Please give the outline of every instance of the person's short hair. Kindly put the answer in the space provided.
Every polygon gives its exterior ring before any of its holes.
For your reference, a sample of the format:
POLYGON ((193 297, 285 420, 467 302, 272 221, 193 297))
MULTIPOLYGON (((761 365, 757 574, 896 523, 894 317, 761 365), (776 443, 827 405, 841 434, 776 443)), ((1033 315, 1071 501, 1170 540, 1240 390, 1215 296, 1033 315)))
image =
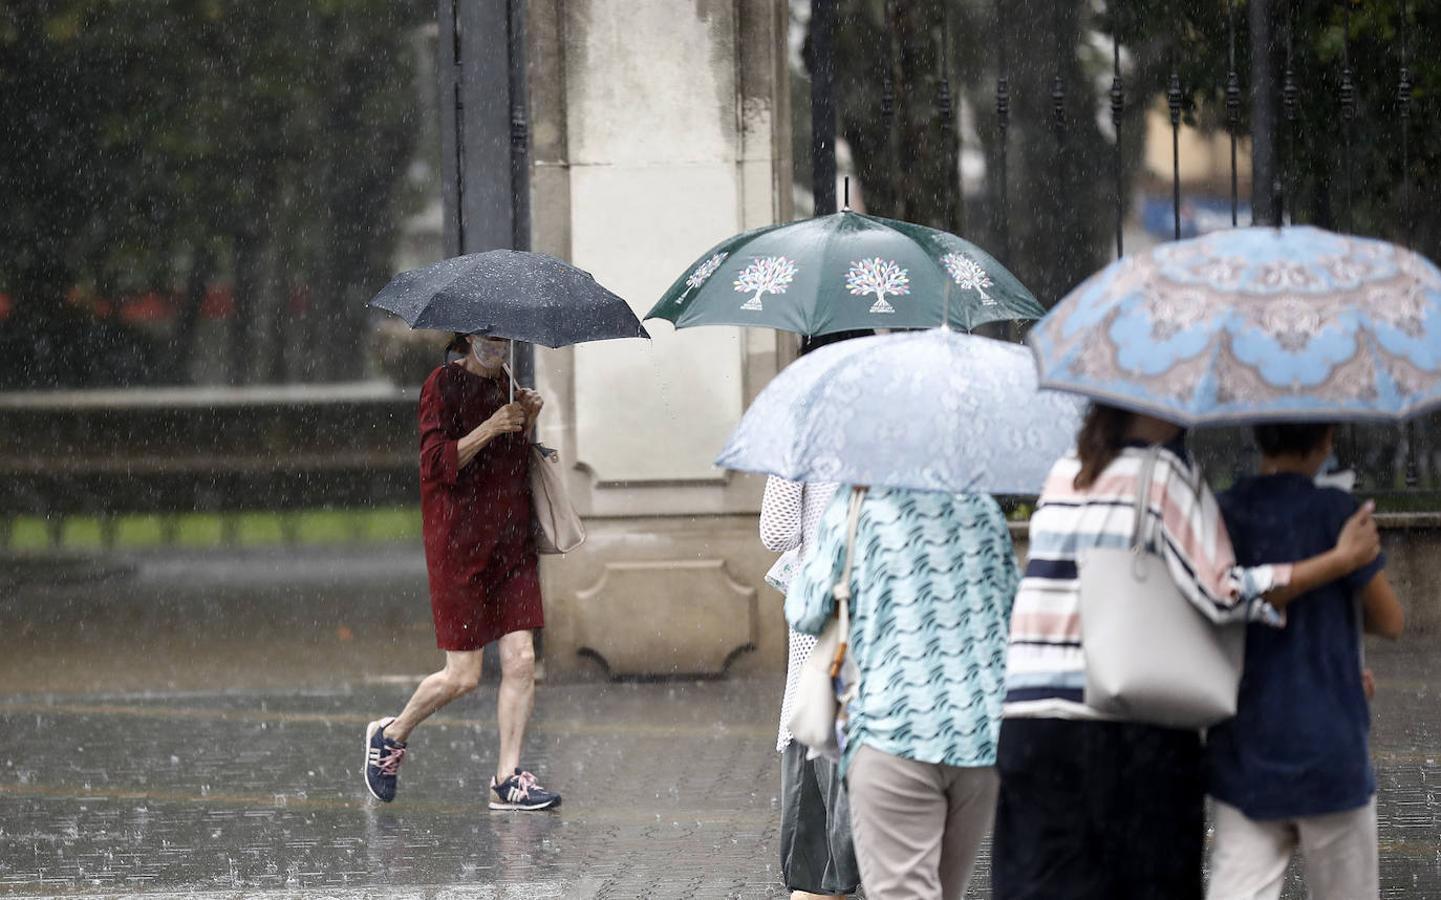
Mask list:
POLYGON ((1332 423, 1279 423, 1257 425, 1253 430, 1254 438, 1262 453, 1267 456, 1302 456, 1311 452, 1323 444, 1334 428, 1332 423))
POLYGON ((867 337, 876 333, 868 329, 835 332, 814 336, 802 335, 799 355, 803 356, 822 347, 859 337, 867 337))

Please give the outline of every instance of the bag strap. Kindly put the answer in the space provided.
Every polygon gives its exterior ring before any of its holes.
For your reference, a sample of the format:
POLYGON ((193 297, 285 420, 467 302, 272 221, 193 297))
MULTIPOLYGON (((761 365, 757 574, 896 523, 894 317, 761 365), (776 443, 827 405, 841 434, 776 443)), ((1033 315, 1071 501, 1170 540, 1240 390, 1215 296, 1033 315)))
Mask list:
POLYGON ((839 673, 848 649, 850 622, 851 577, 860 512, 865 498, 866 487, 854 487, 849 502, 847 539, 842 574, 832 590, 839 621, 839 639, 836 653, 830 668, 830 677, 834 679, 839 673))
POLYGON ((1141 467, 1135 504, 1135 517, 1131 542, 1131 549, 1136 552, 1144 551, 1143 531, 1148 517, 1154 472, 1160 455, 1160 446, 1152 446, 1147 452, 1141 467))
MULTIPOLYGON (((1161 445, 1154 445, 1148 449, 1142 467, 1135 507, 1135 520, 1131 544, 1131 549, 1138 552, 1144 549, 1142 537, 1145 522, 1148 517, 1150 495, 1154 473, 1162 449, 1161 445)), ((1190 481, 1183 480, 1191 491, 1193 503, 1199 504, 1205 487, 1205 475, 1198 462, 1183 459, 1183 476, 1187 474, 1191 476, 1190 481)), ((1160 541, 1156 539, 1156 544, 1159 549, 1160 541)))

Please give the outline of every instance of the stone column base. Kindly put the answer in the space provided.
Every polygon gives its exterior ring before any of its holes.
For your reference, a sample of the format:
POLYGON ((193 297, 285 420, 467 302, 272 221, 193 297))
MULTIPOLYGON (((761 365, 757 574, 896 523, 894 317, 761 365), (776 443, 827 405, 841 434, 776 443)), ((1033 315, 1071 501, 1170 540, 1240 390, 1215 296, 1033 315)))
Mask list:
POLYGON ((564 557, 542 557, 542 580, 546 606, 545 653, 548 672, 555 677, 669 677, 784 673, 786 638, 781 595, 762 580, 775 557, 759 544, 755 515, 588 519, 589 538, 582 548, 564 557))

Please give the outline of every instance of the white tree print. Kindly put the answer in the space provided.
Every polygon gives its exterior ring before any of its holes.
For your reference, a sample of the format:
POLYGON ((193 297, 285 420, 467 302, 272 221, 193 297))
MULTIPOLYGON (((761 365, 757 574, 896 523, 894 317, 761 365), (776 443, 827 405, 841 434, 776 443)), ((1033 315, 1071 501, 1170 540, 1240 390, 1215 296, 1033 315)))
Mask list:
POLYGON ((682 302, 692 290, 701 287, 715 272, 726 258, 729 253, 724 251, 713 255, 695 269, 686 279, 687 289, 677 298, 676 303, 682 302))
POLYGON ((869 311, 873 313, 895 313, 895 308, 885 299, 887 295, 898 296, 910 293, 908 273, 894 262, 877 258, 852 261, 846 276, 846 283, 850 293, 857 296, 874 294, 877 299, 869 311))
POLYGON ((795 276, 797 271, 795 263, 784 256, 755 257, 740 273, 734 283, 734 288, 737 293, 755 293, 741 308, 749 311, 759 311, 763 309, 761 298, 763 294, 777 294, 784 293, 795 276))
POLYGON ((993 282, 983 268, 969 257, 953 252, 945 255, 942 259, 943 264, 957 285, 963 289, 976 291, 980 295, 983 306, 997 306, 996 301, 986 293, 985 288, 993 286, 993 282))

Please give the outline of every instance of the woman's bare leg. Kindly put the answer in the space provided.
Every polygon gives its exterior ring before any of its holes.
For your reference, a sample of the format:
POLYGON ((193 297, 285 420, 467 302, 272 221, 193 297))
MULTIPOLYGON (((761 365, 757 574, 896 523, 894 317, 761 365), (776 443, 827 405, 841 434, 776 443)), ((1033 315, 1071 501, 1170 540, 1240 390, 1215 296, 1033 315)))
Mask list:
POLYGON ((480 682, 482 667, 482 650, 469 651, 447 651, 445 668, 426 677, 416 690, 402 712, 385 730, 385 736, 403 743, 417 725, 449 703, 474 690, 480 682))
POLYGON ((499 642, 502 675, 497 704, 497 711, 500 735, 500 750, 497 766, 497 780, 503 780, 511 776, 519 765, 524 733, 534 705, 534 692, 535 658, 532 631, 526 630, 505 634, 499 642))

